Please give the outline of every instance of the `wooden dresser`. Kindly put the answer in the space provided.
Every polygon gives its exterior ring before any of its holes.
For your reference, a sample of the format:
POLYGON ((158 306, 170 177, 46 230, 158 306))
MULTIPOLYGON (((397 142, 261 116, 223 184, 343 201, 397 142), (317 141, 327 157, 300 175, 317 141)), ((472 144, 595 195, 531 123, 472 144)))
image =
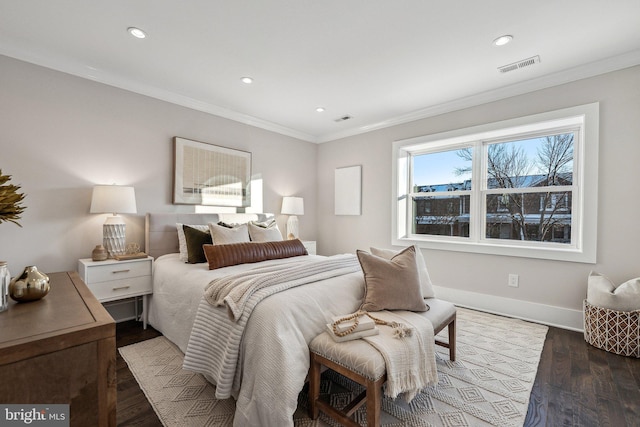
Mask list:
POLYGON ((115 367, 116 355, 115 322, 97 300, 75 272, 49 273, 51 291, 42 299, 34 302, 18 303, 11 301, 8 310, 0 313, 0 402, 26 404, 70 404, 70 426, 116 426, 116 384, 115 367))

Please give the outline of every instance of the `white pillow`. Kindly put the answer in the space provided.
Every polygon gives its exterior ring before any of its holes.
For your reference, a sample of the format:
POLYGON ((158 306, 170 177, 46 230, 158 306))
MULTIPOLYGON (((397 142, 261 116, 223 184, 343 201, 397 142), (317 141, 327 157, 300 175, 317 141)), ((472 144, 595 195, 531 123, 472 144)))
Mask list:
POLYGON ((627 281, 616 287, 614 283, 604 275, 592 271, 589 276, 588 280, 587 301, 592 305, 617 311, 624 311, 626 312, 640 310, 640 278, 635 278, 627 281))
POLYGON ((251 242, 256 242, 283 241, 282 235, 275 221, 273 221, 267 225, 264 223, 260 223, 248 222, 248 230, 251 242))
POLYGON ((228 244, 250 242, 247 224, 242 224, 236 227, 230 228, 213 223, 209 223, 209 229, 212 236, 213 245, 228 244))
MULTIPOLYGON (((184 231, 182 223, 176 223, 177 233, 178 233, 179 249, 179 259, 187 264, 188 261, 188 253, 184 231)), ((196 229, 201 231, 205 231, 209 230, 208 225, 193 225, 187 224, 188 226, 196 229)))
MULTIPOLYGON (((418 269, 418 274, 422 292, 423 298, 435 298, 435 295, 432 284, 426 265, 424 258, 420 249, 415 245, 416 261, 418 269)), ((370 250, 371 254, 390 260, 392 257, 402 251, 398 251, 387 249, 383 249, 371 247, 370 250)))

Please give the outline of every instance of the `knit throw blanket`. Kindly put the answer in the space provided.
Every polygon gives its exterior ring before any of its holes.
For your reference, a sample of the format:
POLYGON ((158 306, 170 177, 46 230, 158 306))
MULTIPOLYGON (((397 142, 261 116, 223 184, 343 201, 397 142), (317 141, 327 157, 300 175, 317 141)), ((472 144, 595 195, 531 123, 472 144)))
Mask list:
POLYGON ((221 306, 226 305, 231 319, 236 322, 244 315, 249 315, 253 307, 248 302, 256 292, 264 290, 261 294, 263 298, 284 290, 305 284, 358 271, 360 267, 358 260, 352 255, 337 255, 315 261, 308 261, 307 257, 299 262, 284 263, 256 268, 252 270, 216 279, 210 282, 205 291, 204 297, 208 303, 214 306, 221 306))
POLYGON ((394 322, 400 323, 411 329, 411 333, 404 336, 398 336, 394 328, 387 326, 379 326, 380 334, 363 338, 380 352, 385 361, 387 377, 385 395, 393 399, 402 393, 405 400, 409 403, 424 387, 437 384, 438 380, 435 357, 434 330, 430 321, 416 313, 408 311, 381 311, 370 314, 375 317, 389 323, 394 322))
MULTIPOLYGON (((359 263, 355 255, 336 255, 331 257, 315 259, 302 255, 299 261, 279 262, 274 266, 261 266, 251 270, 214 280, 209 284, 199 305, 186 352, 183 365, 185 369, 204 374, 216 385, 215 394, 218 399, 229 398, 233 391, 240 390, 243 376, 257 377, 251 367, 241 366, 242 358, 241 345, 247 324, 255 308, 267 298, 287 289, 325 279, 361 272, 359 263), (242 373, 242 368, 248 369, 242 373)), ((275 341, 290 341, 295 355, 298 339, 303 335, 298 331, 284 331, 284 336, 278 336, 277 330, 264 327, 263 338, 275 341)), ((272 381, 282 381, 286 390, 290 390, 296 379, 293 371, 283 373, 271 372, 261 373, 272 381)), ((294 313, 305 316, 297 310, 284 307, 282 316, 286 318, 294 313)), ((260 391, 261 386, 249 384, 247 389, 260 391)), ((247 413, 256 410, 247 408, 248 403, 243 403, 247 413)), ((287 406, 288 402, 284 401, 281 406, 287 406)), ((274 319, 274 324, 278 323, 280 319, 274 319)), ((299 391, 295 390, 294 400, 299 391)))

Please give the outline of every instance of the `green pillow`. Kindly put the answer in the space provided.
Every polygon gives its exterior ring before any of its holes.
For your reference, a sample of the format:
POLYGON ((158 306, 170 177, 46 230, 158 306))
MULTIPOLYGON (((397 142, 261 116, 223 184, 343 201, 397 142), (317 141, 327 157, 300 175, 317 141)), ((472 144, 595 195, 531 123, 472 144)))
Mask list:
POLYGON ((187 262, 192 264, 208 262, 204 253, 203 246, 205 244, 212 244, 212 238, 209 231, 203 231, 190 227, 187 225, 183 225, 183 229, 187 248, 188 258, 187 262))

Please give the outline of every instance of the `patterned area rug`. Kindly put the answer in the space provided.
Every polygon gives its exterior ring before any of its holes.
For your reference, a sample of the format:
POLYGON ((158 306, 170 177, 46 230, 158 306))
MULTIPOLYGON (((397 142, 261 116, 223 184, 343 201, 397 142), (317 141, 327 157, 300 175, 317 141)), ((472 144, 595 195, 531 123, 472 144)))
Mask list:
MULTIPOLYGON (((522 426, 525 419, 530 395, 547 331, 546 326, 460 308, 458 308, 457 335, 457 362, 449 362, 447 349, 436 345, 436 354, 439 382, 436 386, 425 388, 410 404, 399 398, 394 401, 385 398, 382 403, 382 427, 417 426, 522 426)), ((165 427, 189 426, 232 426, 235 407, 233 399, 221 400, 214 399, 214 387, 201 376, 182 369, 183 353, 163 336, 121 348, 120 352, 165 427)), ((362 391, 359 385, 331 371, 326 371, 322 376, 321 393, 336 406, 343 406, 362 391)), ((307 391, 305 387, 299 396, 298 409, 294 415, 294 425, 299 427, 339 426, 322 414, 317 421, 307 417, 307 391)), ((366 426, 366 411, 362 408, 355 414, 359 423, 366 426)), ((439 334, 443 342, 447 340, 446 329, 439 334)))

